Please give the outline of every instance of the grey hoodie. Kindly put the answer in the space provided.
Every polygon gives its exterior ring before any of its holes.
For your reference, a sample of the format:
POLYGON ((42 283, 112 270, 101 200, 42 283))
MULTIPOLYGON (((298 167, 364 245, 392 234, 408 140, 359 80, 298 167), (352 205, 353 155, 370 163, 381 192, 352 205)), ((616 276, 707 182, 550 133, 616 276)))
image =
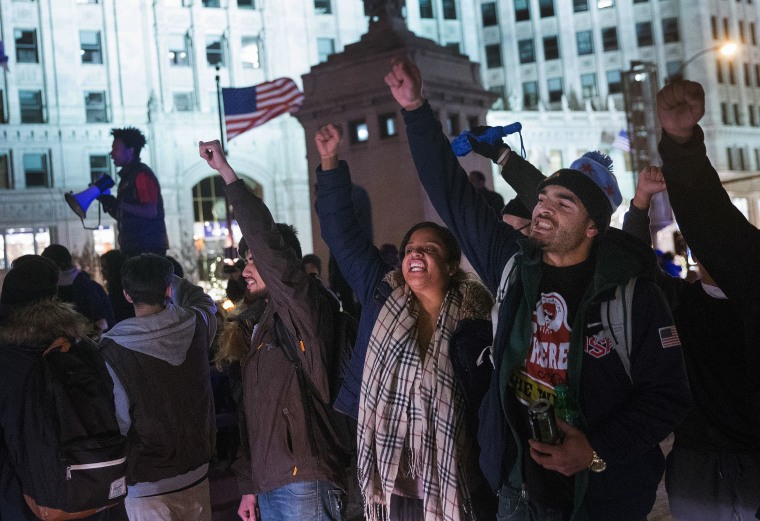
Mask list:
MULTIPOLYGON (((162 312, 140 317, 134 317, 121 321, 102 337, 112 340, 125 348, 160 359, 174 366, 180 366, 185 359, 193 337, 196 325, 196 316, 193 309, 199 312, 207 326, 209 347, 216 333, 216 307, 212 299, 199 287, 184 279, 173 276, 171 301, 162 312)), ((209 465, 205 464, 190 472, 155 482, 142 482, 129 487, 128 497, 142 497, 174 491, 188 486, 202 479, 207 473, 209 465)), ((114 395, 117 417, 122 434, 126 435, 131 426, 130 405, 126 391, 111 367, 107 363, 107 368, 114 382, 114 395)))

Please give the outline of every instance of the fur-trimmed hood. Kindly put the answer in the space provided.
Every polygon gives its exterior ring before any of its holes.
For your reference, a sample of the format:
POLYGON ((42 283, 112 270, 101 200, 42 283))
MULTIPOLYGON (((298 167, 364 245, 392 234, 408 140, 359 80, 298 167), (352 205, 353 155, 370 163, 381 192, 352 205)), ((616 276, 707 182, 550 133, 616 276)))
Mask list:
MULTIPOLYGON (((491 319, 491 312, 494 302, 494 298, 486 287, 478 280, 467 274, 462 277, 456 275, 451 279, 451 286, 462 294, 462 302, 460 308, 460 320, 469 319, 491 319)), ((387 273, 383 280, 390 286, 391 290, 406 284, 401 269, 399 268, 387 273)))
POLYGON ((61 302, 57 299, 44 299, 5 313, 0 320, 0 345, 15 345, 36 346, 47 345, 58 337, 63 336, 73 339, 78 339, 95 333, 92 325, 87 318, 75 311, 74 305, 61 302))

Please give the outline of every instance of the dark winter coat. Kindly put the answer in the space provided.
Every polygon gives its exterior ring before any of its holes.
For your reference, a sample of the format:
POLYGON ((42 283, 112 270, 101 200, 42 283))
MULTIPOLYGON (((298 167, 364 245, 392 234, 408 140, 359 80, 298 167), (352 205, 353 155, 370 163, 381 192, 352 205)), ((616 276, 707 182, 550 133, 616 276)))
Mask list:
MULTIPOLYGON (((631 358, 632 382, 627 377, 620 359, 610 352, 598 358, 585 352, 585 344, 599 318, 599 302, 612 297, 616 287, 645 272, 650 265, 642 260, 644 245, 617 230, 611 230, 596 246, 596 267, 591 286, 582 300, 573 324, 568 369, 570 394, 580 405, 584 431, 591 445, 608 466, 606 472, 591 475, 587 470, 575 475, 576 492, 573 519, 605 517, 618 520, 641 519, 651 508, 664 463, 658 444, 682 419, 691 403, 680 349, 663 349, 657 330, 672 326, 673 322, 661 292, 648 280, 639 278, 635 289, 633 319, 633 344, 631 358)), ((410 148, 422 183, 439 215, 460 243, 463 252, 491 291, 496 292, 504 268, 510 258, 517 254, 518 277, 509 299, 499 309, 494 344, 500 399, 487 411, 481 410, 481 427, 485 416, 504 414, 509 379, 516 367, 524 362, 531 335, 531 312, 537 300, 542 273, 542 252, 528 244, 523 235, 500 221, 467 179, 428 103, 415 111, 403 111, 410 148)), ((502 482, 519 489, 522 484, 522 448, 514 428, 510 426, 511 436, 490 436, 491 447, 482 444, 489 441, 479 434, 483 452, 492 455, 486 465, 501 467, 502 482)), ((514 426, 517 420, 507 413, 507 425, 514 426)))

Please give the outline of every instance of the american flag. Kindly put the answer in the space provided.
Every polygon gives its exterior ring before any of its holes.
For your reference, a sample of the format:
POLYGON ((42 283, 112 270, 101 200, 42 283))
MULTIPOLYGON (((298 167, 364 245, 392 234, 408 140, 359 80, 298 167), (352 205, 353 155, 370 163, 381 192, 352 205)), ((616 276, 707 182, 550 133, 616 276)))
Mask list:
POLYGON ((667 327, 659 328, 659 335, 661 342, 663 348, 677 347, 681 345, 680 339, 675 325, 667 327))
POLYGON ((631 152, 631 147, 629 138, 627 130, 620 130, 614 140, 612 144, 613 147, 620 149, 626 152, 631 152))
POLYGON ((297 111, 303 103, 304 97, 293 80, 289 78, 281 78, 267 82, 255 86, 242 88, 223 88, 222 92, 227 138, 229 140, 284 113, 297 111))

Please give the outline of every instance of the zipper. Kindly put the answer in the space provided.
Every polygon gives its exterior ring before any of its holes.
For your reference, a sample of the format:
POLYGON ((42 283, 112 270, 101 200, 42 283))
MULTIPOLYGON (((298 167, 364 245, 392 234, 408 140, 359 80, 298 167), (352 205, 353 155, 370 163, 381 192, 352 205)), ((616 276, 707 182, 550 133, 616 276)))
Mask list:
POLYGON ((71 480, 72 478, 71 471, 87 470, 96 469, 119 465, 126 461, 126 457, 122 458, 103 462, 96 463, 84 464, 80 464, 67 466, 66 473, 66 479, 71 480))

